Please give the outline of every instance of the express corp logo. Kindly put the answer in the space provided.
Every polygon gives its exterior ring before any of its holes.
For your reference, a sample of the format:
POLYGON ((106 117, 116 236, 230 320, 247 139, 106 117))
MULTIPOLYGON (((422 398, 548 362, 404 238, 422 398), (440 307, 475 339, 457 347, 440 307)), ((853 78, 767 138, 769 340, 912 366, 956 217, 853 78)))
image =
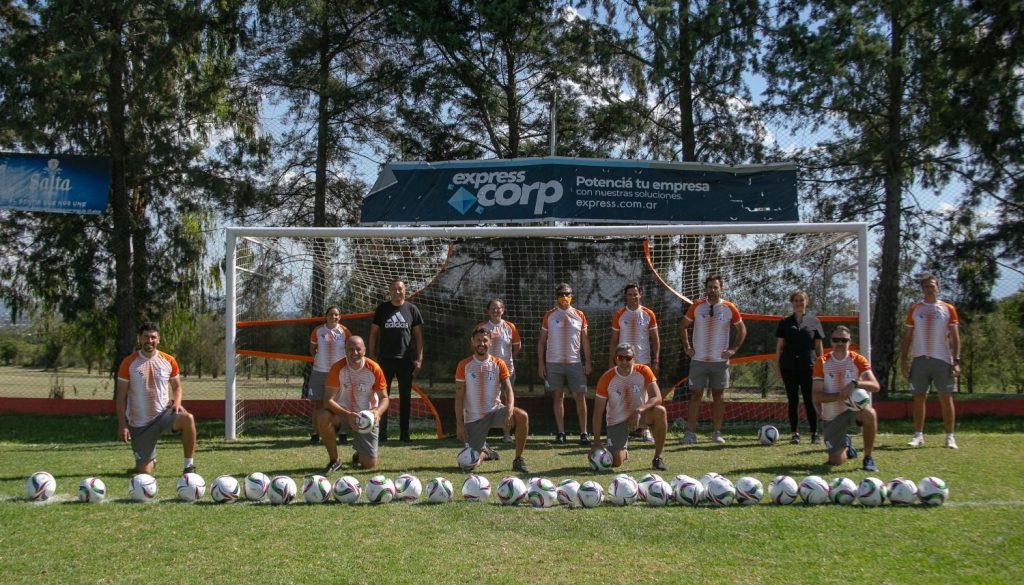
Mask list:
POLYGON ((494 206, 508 207, 513 205, 532 206, 532 215, 543 215, 545 205, 557 202, 562 198, 563 188, 560 182, 554 180, 543 182, 526 183, 526 171, 505 171, 489 172, 457 173, 453 176, 449 189, 457 189, 447 202, 463 216, 475 207, 478 214, 483 214, 486 208, 494 206))

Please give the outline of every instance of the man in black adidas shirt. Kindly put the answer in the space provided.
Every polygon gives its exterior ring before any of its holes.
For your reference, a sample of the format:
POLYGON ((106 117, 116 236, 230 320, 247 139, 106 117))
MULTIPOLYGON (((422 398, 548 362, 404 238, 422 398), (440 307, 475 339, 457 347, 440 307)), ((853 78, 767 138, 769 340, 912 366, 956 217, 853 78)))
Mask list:
MULTIPOLYGON (((386 378, 389 392, 393 380, 397 375, 400 401, 400 441, 409 442, 409 430, 412 378, 422 366, 423 354, 422 317, 420 311, 413 303, 406 301, 406 287, 402 280, 394 280, 389 287, 390 301, 380 304, 376 309, 371 326, 366 355, 380 365, 386 378)), ((380 420, 379 441, 387 440, 388 417, 386 413, 380 420)))

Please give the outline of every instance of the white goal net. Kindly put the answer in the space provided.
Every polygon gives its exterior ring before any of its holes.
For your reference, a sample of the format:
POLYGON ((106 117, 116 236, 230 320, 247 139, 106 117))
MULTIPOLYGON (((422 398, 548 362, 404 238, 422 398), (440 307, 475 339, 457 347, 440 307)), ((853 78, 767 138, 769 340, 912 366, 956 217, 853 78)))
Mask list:
POLYGON ((504 300, 507 319, 517 325, 525 348, 516 361, 516 391, 523 403, 531 405, 531 428, 542 433, 550 426, 550 401, 544 400, 543 383, 536 375, 536 343, 542 315, 554 305, 555 285, 566 282, 574 288, 574 303, 587 317, 594 364, 590 389, 607 367, 611 316, 623 303, 623 286, 634 281, 642 287, 642 303, 656 312, 662 345, 660 383, 672 419, 682 417, 686 406, 688 362, 680 350, 678 325, 691 299, 702 296, 704 278, 716 273, 724 277, 724 297, 738 306, 747 324, 748 338, 734 362, 732 388, 727 394, 729 424, 784 423, 785 392, 772 373, 776 326, 781 315, 788 314, 788 293, 798 289, 809 293, 812 310, 826 323, 833 321, 849 325, 862 348, 868 348, 867 224, 852 224, 768 224, 744 225, 428 228, 229 228, 227 237, 226 434, 231 439, 256 416, 295 416, 295 424, 308 426, 309 402, 301 399, 303 366, 308 362, 308 339, 327 306, 340 306, 344 324, 355 334, 368 337, 371 313, 387 296, 388 284, 401 278, 424 317, 425 357, 413 406, 414 424, 441 435, 450 416, 455 366, 469 354, 468 336, 493 297, 504 300))

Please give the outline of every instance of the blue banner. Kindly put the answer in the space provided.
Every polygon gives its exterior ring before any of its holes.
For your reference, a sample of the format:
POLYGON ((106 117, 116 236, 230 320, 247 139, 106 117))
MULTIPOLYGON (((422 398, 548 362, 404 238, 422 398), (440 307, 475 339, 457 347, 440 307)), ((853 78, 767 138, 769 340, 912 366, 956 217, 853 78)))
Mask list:
POLYGON ((798 222, 796 167, 789 164, 744 166, 551 157, 531 159, 400 163, 387 164, 362 206, 362 225, 462 225, 547 222, 648 224, 798 222))
POLYGON ((111 178, 111 161, 109 157, 69 155, 55 155, 0 153, 0 208, 28 211, 83 214, 103 214, 107 207, 111 178))

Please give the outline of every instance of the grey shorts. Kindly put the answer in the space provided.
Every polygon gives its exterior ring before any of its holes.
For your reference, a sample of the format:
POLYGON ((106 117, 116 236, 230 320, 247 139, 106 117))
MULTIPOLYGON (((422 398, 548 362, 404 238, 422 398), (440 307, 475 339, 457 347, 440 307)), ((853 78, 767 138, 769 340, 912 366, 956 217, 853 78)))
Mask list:
POLYGON ((822 421, 824 440, 824 445, 827 453, 831 455, 846 449, 846 436, 851 425, 855 424, 857 417, 860 413, 855 411, 845 410, 834 419, 827 421, 822 421))
POLYGON ((507 411, 507 407, 502 405, 478 420, 465 424, 466 442, 470 447, 479 451, 485 446, 488 433, 491 428, 503 428, 507 411))
POLYGON ((911 395, 922 395, 927 394, 931 383, 935 386, 937 392, 941 394, 950 394, 956 391, 955 379, 952 377, 950 364, 942 360, 927 356, 913 357, 909 377, 911 395))
POLYGON ((729 387, 729 366, 728 362, 708 362, 692 360, 690 364, 689 383, 691 389, 696 390, 702 390, 708 387, 713 390, 723 390, 729 387))
POLYGON ((325 386, 328 372, 321 372, 313 369, 310 374, 308 385, 310 391, 309 398, 312 400, 324 400, 325 392, 325 386))
POLYGON ((129 427, 131 445, 136 463, 156 460, 156 447, 159 436, 165 433, 172 432, 172 428, 177 416, 173 409, 169 405, 165 410, 146 426, 138 427, 129 427))
POLYGON ((607 440, 607 449, 614 454, 616 451, 628 449, 628 420, 623 422, 612 426, 608 426, 606 430, 607 440))
POLYGON ((582 363, 563 364, 555 363, 546 363, 545 392, 549 393, 558 390, 567 389, 574 393, 581 393, 585 394, 587 391, 587 382, 582 363))
POLYGON ((361 433, 349 426, 347 417, 335 415, 335 420, 341 420, 338 424, 338 432, 348 431, 348 435, 355 451, 372 459, 376 459, 378 455, 379 424, 375 424, 369 433, 361 433))

